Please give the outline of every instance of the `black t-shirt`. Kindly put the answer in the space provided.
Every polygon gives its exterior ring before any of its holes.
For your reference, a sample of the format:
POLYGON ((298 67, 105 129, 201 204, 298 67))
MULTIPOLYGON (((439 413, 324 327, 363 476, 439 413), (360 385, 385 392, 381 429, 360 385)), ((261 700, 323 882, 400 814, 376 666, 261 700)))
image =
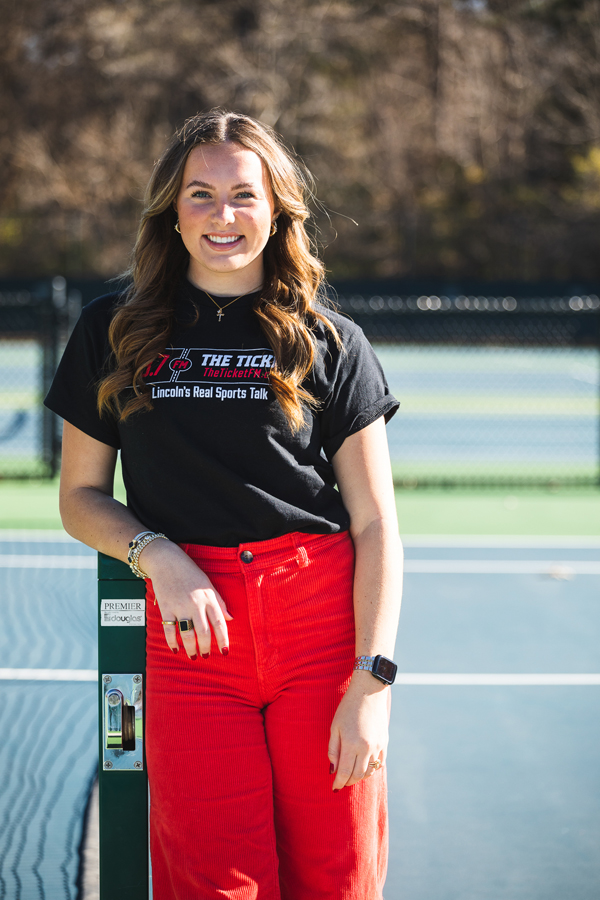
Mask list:
MULTIPOLYGON (((330 331, 319 322, 315 332, 318 344, 317 360, 304 386, 322 402, 318 411, 305 413, 305 426, 294 435, 269 385, 268 376, 274 357, 252 308, 258 294, 246 295, 224 310, 222 320, 206 295, 184 280, 177 297, 175 323, 168 349, 143 374, 152 391, 153 410, 133 414, 122 424, 106 413, 100 418, 96 407, 97 384, 109 354, 108 329, 118 293, 100 297, 85 307, 69 341, 44 404, 91 437, 120 450, 128 506, 146 528, 164 532, 172 541, 231 547, 247 542, 265 540, 296 531, 328 535, 349 528, 349 517, 337 490, 331 460, 346 438, 384 415, 388 421, 400 405, 389 392, 380 364, 360 328, 335 312, 322 309, 339 331, 344 347, 339 350, 330 331)), ((219 298, 224 308, 229 298, 219 298)))

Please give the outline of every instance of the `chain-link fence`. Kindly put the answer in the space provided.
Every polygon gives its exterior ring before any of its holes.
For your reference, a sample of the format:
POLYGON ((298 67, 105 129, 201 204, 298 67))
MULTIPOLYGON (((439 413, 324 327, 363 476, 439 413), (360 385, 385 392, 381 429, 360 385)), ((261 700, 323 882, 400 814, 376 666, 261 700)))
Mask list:
MULTIPOLYGON (((403 405, 388 427, 395 482, 400 486, 579 486, 600 484, 600 301, 595 294, 582 292, 558 296, 523 296, 503 294, 378 294, 376 282, 353 292, 344 287, 336 297, 340 308, 362 326, 377 351, 393 391, 403 405)), ((50 477, 58 470, 61 424, 41 406, 41 400, 53 374, 61 348, 82 304, 109 289, 103 282, 68 282, 58 277, 49 283, 0 283, 0 477, 50 477)))
POLYGON ((65 278, 57 277, 52 280, 6 280, 0 283, 0 478, 52 478, 58 470, 60 455, 60 420, 42 406, 42 401, 52 380, 58 362, 60 350, 81 307, 80 292, 74 291, 68 293, 65 278))
POLYGON ((571 296, 387 295, 345 293, 337 298, 341 309, 361 325, 374 345, 394 393, 401 401, 401 409, 388 428, 395 482, 406 487, 466 485, 477 486, 582 486, 600 483, 600 301, 596 295, 571 296))

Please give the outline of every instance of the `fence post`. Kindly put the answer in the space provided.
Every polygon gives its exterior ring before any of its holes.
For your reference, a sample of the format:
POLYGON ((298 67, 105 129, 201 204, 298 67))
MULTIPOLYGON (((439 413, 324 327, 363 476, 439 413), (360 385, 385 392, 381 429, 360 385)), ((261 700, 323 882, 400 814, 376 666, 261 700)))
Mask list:
POLYGON ((99 769, 100 839, 100 900, 149 900, 148 807, 148 791, 144 749, 145 641, 145 583, 134 575, 126 564, 100 553, 98 557, 99 609, 99 715, 100 727, 99 769))
MULTIPOLYGON (((57 276, 52 281, 50 295, 45 297, 41 309, 41 317, 39 325, 39 330, 42 349, 41 387, 41 396, 44 397, 48 392, 58 364, 58 322, 62 296, 65 292, 66 282, 62 276, 57 276)), ((60 455, 59 422, 57 416, 46 408, 42 406, 42 457, 46 468, 45 477, 54 478, 58 471, 60 455)))
POLYGON ((597 451, 598 455, 597 466, 598 464, 596 486, 600 488, 600 309, 599 309, 596 316, 595 325, 595 342, 597 353, 597 363, 599 376, 597 385, 598 391, 598 395, 597 438, 597 451))

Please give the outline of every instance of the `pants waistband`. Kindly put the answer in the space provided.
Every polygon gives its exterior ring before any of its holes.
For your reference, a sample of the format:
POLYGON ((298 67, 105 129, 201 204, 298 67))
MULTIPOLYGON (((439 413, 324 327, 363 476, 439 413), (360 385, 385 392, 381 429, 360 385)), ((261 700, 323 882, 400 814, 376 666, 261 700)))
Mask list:
POLYGON ((239 563, 258 565, 259 567, 279 565, 296 559, 300 566, 308 565, 309 556, 320 550, 335 546, 335 544, 349 540, 350 536, 348 530, 334 534, 315 534, 295 532, 264 541, 242 543, 237 547, 216 547, 208 545, 190 544, 183 543, 179 545, 191 558, 219 564, 219 568, 239 568, 239 563))

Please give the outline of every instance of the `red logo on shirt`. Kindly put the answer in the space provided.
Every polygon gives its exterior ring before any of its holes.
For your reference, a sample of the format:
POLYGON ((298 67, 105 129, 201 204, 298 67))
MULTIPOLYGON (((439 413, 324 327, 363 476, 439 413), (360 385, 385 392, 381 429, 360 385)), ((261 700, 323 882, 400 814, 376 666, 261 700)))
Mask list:
POLYGON ((172 371, 177 372, 181 372, 189 370, 192 366, 192 360, 185 358, 180 358, 178 359, 174 359, 169 363, 169 367, 172 371))
POLYGON ((159 359, 148 365, 146 369, 142 374, 142 378, 156 377, 170 356, 170 354, 161 354, 159 359))
POLYGON ((235 349, 185 348, 169 348, 170 352, 163 354, 146 368, 142 377, 152 384, 176 383, 211 384, 224 382, 243 385, 249 383, 268 382, 270 371, 274 363, 274 353, 267 348, 235 349), (190 371, 194 367, 194 374, 190 371))

